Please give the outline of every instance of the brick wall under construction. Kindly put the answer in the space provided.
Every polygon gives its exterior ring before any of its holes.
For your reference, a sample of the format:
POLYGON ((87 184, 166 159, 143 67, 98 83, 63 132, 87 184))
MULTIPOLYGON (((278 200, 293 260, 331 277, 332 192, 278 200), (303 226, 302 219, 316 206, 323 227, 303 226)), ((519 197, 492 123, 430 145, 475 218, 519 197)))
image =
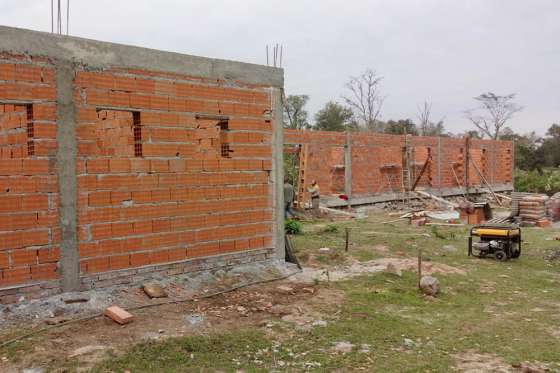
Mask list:
MULTIPOLYGON (((273 134, 276 118, 273 98, 283 83, 282 70, 274 68, 187 56, 0 27, 0 302, 11 302, 23 294, 28 298, 95 286, 96 274, 163 265, 232 254, 232 258, 239 258, 239 253, 253 253, 258 258, 274 249, 273 134)), ((200 265, 181 266, 196 270, 200 265)))
MULTIPOLYGON (((405 158, 406 136, 400 135, 311 131, 285 130, 284 138, 285 152, 298 154, 304 176, 305 190, 313 179, 317 180, 323 195, 349 193, 355 198, 399 192, 403 191, 403 170, 406 166, 405 158), (347 176, 351 175, 351 182, 346 181, 347 176), (345 170, 349 163, 352 170, 345 170), (349 155, 350 161, 344 158, 349 155)), ((465 190, 465 187, 485 187, 487 183, 501 190, 512 189, 513 143, 509 141, 499 141, 459 138, 410 136, 409 150, 410 178, 412 185, 418 179, 417 187, 430 189, 437 193, 443 190, 465 190)))

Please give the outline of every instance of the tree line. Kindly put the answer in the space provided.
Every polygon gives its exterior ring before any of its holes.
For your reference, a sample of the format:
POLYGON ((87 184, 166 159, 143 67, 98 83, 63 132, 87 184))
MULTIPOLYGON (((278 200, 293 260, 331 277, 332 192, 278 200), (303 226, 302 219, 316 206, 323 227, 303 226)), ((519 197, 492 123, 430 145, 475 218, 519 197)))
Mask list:
MULTIPOLYGON (((431 115, 432 105, 427 100, 418 106, 416 118, 381 120, 381 113, 387 96, 383 94, 381 87, 383 79, 375 70, 367 69, 361 75, 350 77, 345 86, 345 92, 341 97, 341 102, 334 100, 328 102, 314 115, 313 122, 309 122, 309 115, 305 107, 309 100, 309 95, 288 95, 284 101, 284 123, 287 128, 333 131, 364 131, 394 134, 406 134, 430 136, 455 136, 444 128, 444 119, 433 120, 431 115)), ((463 112, 467 119, 473 124, 474 128, 459 136, 467 135, 472 137, 483 138, 499 139, 509 120, 523 108, 515 102, 515 94, 499 95, 488 92, 475 97, 476 106, 463 112)))

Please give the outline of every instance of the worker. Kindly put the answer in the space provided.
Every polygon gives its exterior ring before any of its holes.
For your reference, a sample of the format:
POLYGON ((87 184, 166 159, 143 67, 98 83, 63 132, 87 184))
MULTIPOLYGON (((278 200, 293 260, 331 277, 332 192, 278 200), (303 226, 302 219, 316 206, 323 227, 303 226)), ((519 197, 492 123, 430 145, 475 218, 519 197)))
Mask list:
POLYGON ((288 219, 288 214, 292 217, 296 216, 295 215, 292 209, 292 205, 294 198, 294 188, 292 184, 290 184, 288 177, 284 178, 284 193, 285 215, 285 219, 288 219))
POLYGON ((320 216, 319 215, 319 209, 320 193, 320 189, 318 184, 316 180, 312 180, 311 185, 311 186, 308 190, 311 196, 311 200, 312 214, 316 217, 320 216))

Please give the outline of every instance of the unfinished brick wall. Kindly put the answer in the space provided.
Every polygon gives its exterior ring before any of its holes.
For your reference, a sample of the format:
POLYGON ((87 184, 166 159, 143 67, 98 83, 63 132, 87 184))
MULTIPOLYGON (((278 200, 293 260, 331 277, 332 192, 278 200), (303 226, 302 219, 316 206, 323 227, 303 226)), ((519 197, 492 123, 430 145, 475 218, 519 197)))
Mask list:
POLYGON ((105 53, 105 57, 89 62, 78 47, 77 52, 59 45, 63 40, 55 36, 0 27, 0 33, 20 35, 26 55, 13 53, 13 38, 0 38, 0 83, 0 303, 14 301, 22 295, 35 298, 59 292, 65 280, 73 290, 113 284, 103 272, 118 271, 129 277, 141 272, 137 268, 151 267, 174 272, 204 269, 267 258, 274 252, 275 215, 273 162, 274 98, 283 81, 281 69, 193 57, 69 38, 88 49, 87 58, 105 53), (73 183, 75 192, 59 197, 61 186, 73 183), (199 71, 200 75, 172 72, 160 69, 160 60, 172 71, 199 71), (137 56, 122 66, 128 55, 122 49, 137 56), (75 173, 63 173, 75 162, 75 173), (58 161, 74 153, 70 163, 58 161), (42 49, 37 56, 28 51, 42 49), (78 226, 73 228, 72 217, 78 226))
POLYGON ((57 209, 58 201, 58 189, 56 167, 55 85, 53 69, 47 61, 40 59, 0 56, 0 96, 4 101, 0 106, 0 288, 22 283, 54 279, 59 276, 56 263, 59 257, 59 246, 60 234, 57 209))
MULTIPOLYGON (((410 140, 411 148, 411 180, 413 184, 419 174, 418 187, 437 189, 465 188, 468 182, 469 187, 483 186, 484 182, 481 176, 492 185, 511 185, 513 157, 512 152, 512 142, 457 138, 412 136, 410 140), (467 166, 466 152, 468 148, 470 156, 467 166), (429 157, 430 161, 423 172, 421 172, 429 157)), ((356 197, 403 191, 403 175, 405 136, 380 134, 352 133, 350 137, 351 145, 351 185, 352 195, 356 197)), ((316 131, 285 130, 285 144, 304 146, 309 150, 306 183, 316 178, 324 195, 344 193, 340 189, 340 184, 344 185, 344 148, 347 144, 347 134, 316 131)))
POLYGON ((78 176, 79 246, 81 272, 92 273, 176 261, 222 253, 270 247, 272 230, 272 205, 269 172, 271 168, 271 122, 265 114, 270 110, 269 92, 263 87, 228 88, 221 82, 200 81, 187 76, 168 76, 142 71, 82 72, 76 75, 75 96, 79 98, 77 131, 79 168, 78 176), (196 116, 196 111, 229 119, 207 119, 196 116), (105 109, 115 107, 130 108, 118 111, 105 109))

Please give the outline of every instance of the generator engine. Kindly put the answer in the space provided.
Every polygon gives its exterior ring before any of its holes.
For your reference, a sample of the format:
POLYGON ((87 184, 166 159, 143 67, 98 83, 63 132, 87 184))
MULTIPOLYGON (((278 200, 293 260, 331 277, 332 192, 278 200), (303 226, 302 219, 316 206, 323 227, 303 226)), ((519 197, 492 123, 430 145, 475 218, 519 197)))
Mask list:
POLYGON ((471 228, 468 245, 468 256, 472 255, 481 258, 492 255, 499 261, 505 261, 511 258, 519 258, 521 251, 521 231, 519 227, 515 225, 479 225, 471 228), (479 238, 477 242, 472 239, 476 237, 479 238))

